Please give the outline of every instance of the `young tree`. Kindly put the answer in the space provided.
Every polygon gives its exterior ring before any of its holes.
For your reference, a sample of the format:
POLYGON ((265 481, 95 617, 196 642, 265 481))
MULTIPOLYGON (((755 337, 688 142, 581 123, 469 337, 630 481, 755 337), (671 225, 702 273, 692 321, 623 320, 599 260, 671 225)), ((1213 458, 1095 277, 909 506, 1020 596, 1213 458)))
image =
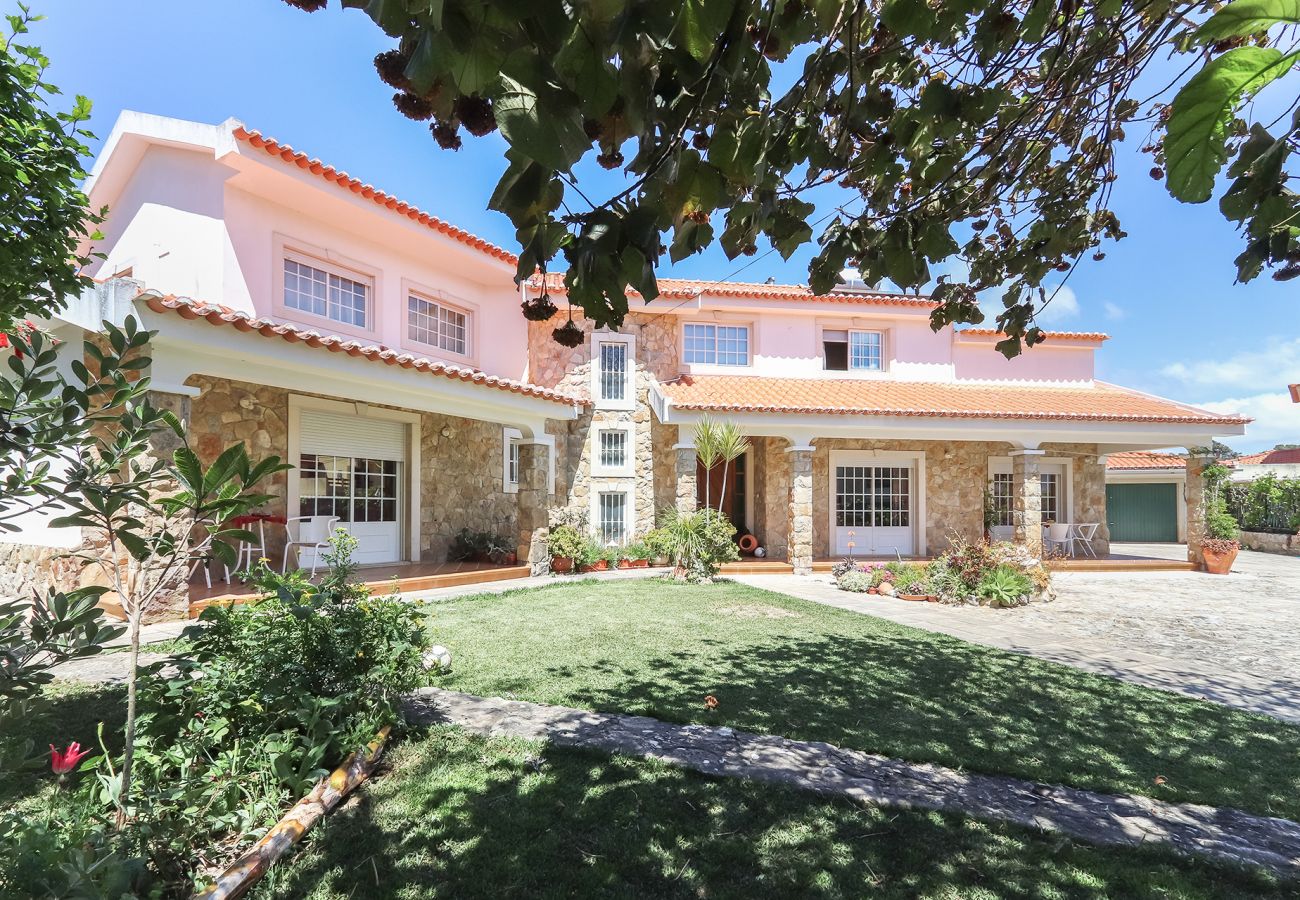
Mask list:
POLYGON ((79 271, 89 259, 77 252, 81 241, 101 238, 90 230, 103 219, 103 211, 91 212, 80 186, 86 175, 82 163, 89 153, 84 141, 94 136, 82 127, 90 117, 91 102, 78 94, 69 112, 52 110, 47 101, 60 91, 43 79, 49 61, 38 48, 23 42, 31 24, 39 19, 20 3, 18 14, 7 16, 8 34, 0 32, 0 197, 0 220, 3 224, 3 250, 0 254, 0 333, 10 332, 15 321, 31 315, 45 315, 62 306, 64 296, 77 293, 88 280, 79 271))
MULTIPOLYGON (((528 278, 563 253, 568 297, 599 325, 618 325, 628 310, 625 289, 656 298, 655 267, 665 253, 676 262, 718 240, 730 259, 757 253, 760 239, 787 258, 803 244, 818 241, 808 280, 817 293, 831 289, 849 263, 870 283, 888 278, 907 290, 928 284, 936 263, 960 256, 970 276, 939 279, 932 325, 983 321, 976 292, 998 287, 1006 304, 996 323, 1011 336, 998 347, 1010 356, 1043 338, 1033 318, 1048 300, 1045 279, 1064 281, 1082 256, 1125 234, 1110 204, 1117 145, 1131 128, 1154 127, 1151 143, 1177 197, 1202 201, 1227 155, 1225 140, 1240 145, 1224 213, 1247 224, 1250 257, 1238 265, 1241 278, 1296 255, 1296 220, 1283 166, 1293 143, 1295 123, 1281 137, 1246 131, 1235 110, 1291 65, 1295 51, 1273 47, 1295 19, 1294 4, 1273 0, 1237 0, 1209 20, 1214 2, 999 0, 941 3, 913 0, 670 0, 660 3, 456 0, 427 4, 342 0, 342 6, 362 8, 396 43, 374 61, 401 114, 431 123, 432 138, 443 148, 460 149, 463 131, 477 137, 499 129, 508 144, 505 169, 488 205, 511 217, 521 248, 517 278, 528 278), (1147 97, 1139 80, 1153 61, 1169 52, 1211 62, 1187 86, 1170 111, 1167 94, 1147 97), (609 196, 589 193, 574 167, 593 154, 601 167, 624 170, 625 184, 609 196), (816 211, 809 194, 838 183, 841 200, 816 211)), ((322 9, 327 0, 286 0, 307 11, 322 9)))
MULTIPOLYGON (((254 491, 264 477, 288 467, 272 456, 252 465, 243 443, 230 447, 206 468, 189 445, 185 427, 174 412, 155 406, 149 394, 148 347, 154 332, 142 331, 131 317, 120 327, 104 322, 104 347, 95 338, 84 341, 82 359, 71 360, 72 379, 64 379, 55 372, 55 349, 39 330, 14 335, 8 365, 20 390, 43 399, 37 407, 45 413, 10 420, 9 433, 17 433, 17 446, 36 446, 45 457, 18 482, 61 513, 50 525, 82 529, 84 547, 68 554, 97 569, 110 592, 125 614, 130 643, 125 745, 117 796, 120 823, 129 815, 135 735, 137 675, 141 627, 146 616, 187 579, 192 564, 215 554, 231 565, 236 559, 231 541, 253 538, 248 532, 231 526, 232 520, 271 498, 254 491), (28 436, 30 420, 38 438, 28 436)), ((3 397, 21 396, 12 388, 0 388, 3 397)))

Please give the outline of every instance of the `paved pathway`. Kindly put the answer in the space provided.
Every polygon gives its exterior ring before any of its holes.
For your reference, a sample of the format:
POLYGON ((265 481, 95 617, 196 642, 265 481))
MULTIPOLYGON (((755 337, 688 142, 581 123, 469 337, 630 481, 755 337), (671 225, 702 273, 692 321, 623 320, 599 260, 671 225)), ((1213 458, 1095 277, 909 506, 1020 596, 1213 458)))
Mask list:
POLYGON ((1300 875, 1300 825, 1288 820, 1255 816, 1235 810, 1187 804, 1172 804, 1132 795, 1108 795, 996 776, 979 775, 842 749, 826 743, 798 741, 700 725, 677 725, 646 717, 598 713, 425 688, 408 701, 408 718, 420 723, 454 723, 474 733, 549 740, 557 744, 653 758, 711 775, 747 778, 857 799, 880 806, 943 811, 1063 833, 1079 840, 1100 845, 1136 846, 1151 843, 1165 844, 1177 852, 1236 862, 1249 862, 1291 877, 1300 875))
MULTIPOLYGON (((735 576, 737 581, 813 601, 865 613, 982 644, 1031 655, 1143 684, 1300 722, 1300 558, 1243 552, 1231 576, 1213 576, 1196 572, 1058 573, 1053 577, 1059 593, 1057 601, 1010 610, 918 603, 839 591, 828 576, 735 576)), ((1173 557, 1186 551, 1179 545, 1127 545, 1116 551, 1173 557)))

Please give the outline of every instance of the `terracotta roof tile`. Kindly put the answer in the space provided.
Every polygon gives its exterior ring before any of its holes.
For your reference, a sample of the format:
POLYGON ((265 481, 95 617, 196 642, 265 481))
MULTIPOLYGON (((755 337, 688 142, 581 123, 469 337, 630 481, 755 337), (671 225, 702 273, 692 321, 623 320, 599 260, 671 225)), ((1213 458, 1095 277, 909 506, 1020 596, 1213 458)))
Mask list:
POLYGON ((274 139, 240 126, 233 131, 235 138, 327 181, 338 185, 396 213, 500 260, 516 265, 518 261, 517 256, 469 232, 450 224, 351 176, 274 139))
POLYGON ((1126 451, 1109 454, 1107 458, 1107 470, 1174 469, 1186 468, 1186 459, 1183 455, 1143 451, 1126 451))
POLYGON ((1280 450, 1276 449, 1238 457, 1225 462, 1229 465, 1233 466, 1240 465, 1287 465, 1300 464, 1300 449, 1286 449, 1280 450))
MULTIPOLYGON (((659 278, 657 282, 662 300, 691 300, 699 293, 720 297, 767 300, 791 300, 813 302, 833 302, 923 308, 933 308, 939 305, 927 297, 875 291, 833 291, 824 295, 815 295, 807 285, 771 284, 667 278, 659 278)), ((567 292, 562 273, 551 273, 546 276, 545 285, 548 293, 563 294, 567 292)), ((541 278, 534 277, 529 284, 535 290, 542 286, 541 278)), ((638 292, 628 289, 628 296, 640 296, 638 292)))
POLYGON ((146 291, 136 297, 157 313, 170 312, 190 320, 201 318, 214 325, 230 326, 241 332, 255 332, 266 337, 278 337, 289 343, 303 343, 310 347, 328 350, 444 377, 453 380, 472 383, 568 405, 589 405, 589 401, 537 385, 487 374, 477 369, 445 363, 353 339, 347 339, 261 318, 254 318, 245 313, 220 305, 146 291))
MULTIPOLYGON (((1044 331, 1045 337, 1050 338, 1102 342, 1109 340, 1110 336, 1104 333, 1092 332, 1044 331)), ((1005 337, 1006 335, 997 329, 989 328, 966 328, 955 332, 958 337, 966 335, 985 337, 1005 337)))
POLYGON ((1091 387, 1036 387, 891 381, 859 379, 793 379, 722 375, 718 376, 684 376, 660 387, 675 408, 686 410, 803 414, 908 416, 948 418, 1075 420, 1241 425, 1251 420, 1236 416, 1220 415, 1096 381, 1091 387))

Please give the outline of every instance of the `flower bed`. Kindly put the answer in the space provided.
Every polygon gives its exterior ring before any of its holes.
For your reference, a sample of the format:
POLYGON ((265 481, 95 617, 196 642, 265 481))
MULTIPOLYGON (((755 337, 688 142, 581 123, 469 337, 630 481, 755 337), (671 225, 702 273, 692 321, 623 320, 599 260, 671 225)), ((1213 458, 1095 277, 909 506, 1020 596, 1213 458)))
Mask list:
POLYGON ((927 563, 897 561, 884 563, 844 560, 831 570, 840 590, 957 604, 981 605, 1002 608, 1024 605, 1035 600, 1053 599, 1050 574, 1041 561, 1019 545, 1003 542, 969 542, 955 537, 950 549, 935 560, 927 563))

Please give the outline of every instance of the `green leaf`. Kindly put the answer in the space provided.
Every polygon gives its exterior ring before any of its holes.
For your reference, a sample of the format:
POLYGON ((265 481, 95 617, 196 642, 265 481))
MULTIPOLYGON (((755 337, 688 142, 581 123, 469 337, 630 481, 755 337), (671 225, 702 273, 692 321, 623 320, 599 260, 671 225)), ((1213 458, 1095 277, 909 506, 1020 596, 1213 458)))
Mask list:
POLYGON ((1217 12, 1197 30, 1195 40, 1201 43, 1212 43, 1231 38, 1247 36, 1265 32, 1275 25, 1300 23, 1300 0, 1236 0, 1217 12))
POLYGON ((719 38, 725 31, 734 7, 734 0, 682 0, 673 33, 674 38, 696 61, 703 62, 709 58, 718 44, 719 38))
POLYGON ((1165 151, 1168 190, 1176 198, 1185 202, 1199 203, 1208 200, 1212 192, 1215 178, 1226 161, 1226 142, 1228 129, 1235 117, 1237 107, 1265 86, 1291 69, 1297 57, 1295 53, 1284 55, 1274 48, 1242 47, 1226 53, 1210 62, 1182 88, 1174 100, 1166 128, 1165 151))
POLYGON ((510 144, 535 161, 553 170, 566 171, 590 148, 590 142, 583 130, 581 117, 576 107, 562 102, 543 102, 533 90, 508 76, 501 75, 501 90, 494 99, 494 114, 499 127, 510 144))

